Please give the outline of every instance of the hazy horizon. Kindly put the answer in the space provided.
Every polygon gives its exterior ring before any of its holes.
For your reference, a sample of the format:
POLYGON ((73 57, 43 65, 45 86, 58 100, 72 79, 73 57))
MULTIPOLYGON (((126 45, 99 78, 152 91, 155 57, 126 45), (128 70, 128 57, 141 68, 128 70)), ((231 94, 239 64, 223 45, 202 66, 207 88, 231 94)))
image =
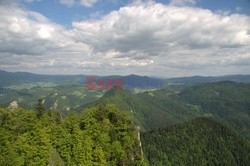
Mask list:
POLYGON ((240 74, 224 75, 195 75, 181 76, 177 77, 179 76, 173 77, 175 76, 171 77, 165 76, 149 75, 142 75, 131 73, 132 74, 120 75, 119 74, 113 75, 103 75, 89 74, 85 73, 87 74, 80 74, 82 73, 76 74, 62 74, 64 73, 58 74, 49 74, 49 73, 47 74, 31 72, 21 71, 10 71, 0 70, 0 71, 12 73, 27 73, 39 75, 49 75, 54 76, 52 75, 69 76, 83 75, 92 76, 98 76, 102 77, 119 76, 129 76, 134 75, 142 77, 150 77, 164 79, 178 78, 189 77, 218 77, 231 76, 240 75, 245 76, 249 76, 250 74, 240 74))

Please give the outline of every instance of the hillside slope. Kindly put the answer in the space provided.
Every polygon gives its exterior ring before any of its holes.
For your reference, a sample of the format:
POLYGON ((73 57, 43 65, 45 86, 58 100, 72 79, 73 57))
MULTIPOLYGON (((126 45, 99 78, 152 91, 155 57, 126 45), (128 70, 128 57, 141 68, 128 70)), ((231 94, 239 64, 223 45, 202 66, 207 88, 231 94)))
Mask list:
POLYGON ((216 83, 207 83, 190 85, 179 91, 168 89, 163 89, 141 93, 133 94, 126 90, 119 90, 113 89, 108 92, 96 102, 92 103, 92 105, 98 104, 113 103, 117 105, 120 109, 128 112, 131 116, 136 124, 141 126, 143 130, 150 130, 165 125, 171 125, 181 123, 202 116, 218 118, 222 123, 227 125, 246 138, 250 139, 250 84, 237 83, 233 82, 218 82, 216 83))
POLYGON ((185 102, 197 107, 205 113, 209 114, 213 116, 221 119, 225 123, 234 128, 238 132, 245 137, 250 138, 250 84, 237 83, 233 82, 220 82, 216 83, 208 83, 191 87, 172 97, 181 102, 185 102))
POLYGON ((145 155, 149 159, 149 164, 153 166, 160 165, 164 166, 173 165, 192 165, 196 166, 209 165, 241 166, 245 165, 249 165, 250 161, 250 147, 245 140, 227 127, 209 118, 203 118, 198 118, 189 122, 182 124, 172 126, 164 127, 148 132, 141 134, 142 145, 145 155))
POLYGON ((127 111, 131 116, 136 124, 137 125, 141 126, 143 130, 149 130, 154 128, 159 127, 164 124, 175 124, 192 119, 198 116, 201 116, 202 114, 191 107, 187 107, 184 103, 175 101, 168 96, 169 92, 166 90, 161 90, 136 94, 133 94, 126 90, 119 90, 113 89, 108 92, 96 102, 91 104, 102 104, 104 105, 108 103, 112 103, 118 106, 122 110, 127 111))

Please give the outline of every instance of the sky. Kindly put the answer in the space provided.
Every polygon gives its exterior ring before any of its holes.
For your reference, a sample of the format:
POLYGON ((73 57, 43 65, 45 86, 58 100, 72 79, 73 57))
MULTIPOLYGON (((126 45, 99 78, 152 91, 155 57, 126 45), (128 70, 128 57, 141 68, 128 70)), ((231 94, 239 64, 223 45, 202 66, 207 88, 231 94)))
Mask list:
POLYGON ((0 70, 13 72, 22 71, 43 74, 53 74, 126 75, 133 74, 150 76, 173 77, 190 76, 194 75, 211 76, 241 74, 250 74, 250 0, 129 0, 4 0, 0 0, 0 70))

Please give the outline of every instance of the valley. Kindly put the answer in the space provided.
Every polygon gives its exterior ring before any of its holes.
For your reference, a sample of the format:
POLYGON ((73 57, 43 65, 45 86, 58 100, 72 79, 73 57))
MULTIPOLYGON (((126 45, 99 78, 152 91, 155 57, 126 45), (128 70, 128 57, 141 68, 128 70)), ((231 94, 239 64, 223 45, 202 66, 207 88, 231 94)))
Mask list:
MULTIPOLYGON (((0 91, 0 114, 1 134, 7 135, 1 139, 2 149, 7 151, 0 156, 0 163, 10 162, 23 164, 27 162, 51 163, 55 160, 62 165, 88 163, 104 165, 115 165, 119 163, 129 163, 137 165, 221 165, 248 165, 250 150, 250 83, 246 82, 221 81, 217 82, 206 82, 194 80, 194 82, 171 82, 167 79, 160 79, 163 84, 163 88, 143 88, 152 86, 154 78, 131 75, 132 76, 116 76, 116 78, 125 78, 125 87, 131 87, 120 89, 87 89, 85 80, 64 80, 69 76, 60 76, 64 81, 56 81, 50 80, 43 82, 37 81, 33 78, 26 82, 20 83, 13 83, 8 85, 2 84, 0 91), (37 140, 28 144, 26 150, 21 150, 23 141, 27 140, 32 132, 38 134, 37 140), (44 141, 43 151, 29 153, 29 148, 41 148, 38 141, 44 141), (151 80, 143 85, 131 88, 134 83, 128 82, 135 78, 137 82, 151 80), (39 161, 29 159, 27 155, 39 155, 39 161), (10 145, 17 139, 16 148, 10 145), (37 118, 37 109, 42 109, 40 114, 37 118), (43 102, 38 108, 38 98, 43 102), (122 129, 115 128, 114 124, 119 125, 122 129), (113 146, 117 151, 109 152, 113 146), (137 133, 142 133, 139 141, 137 133), (95 126, 96 122, 103 127, 95 126), (125 140, 130 141, 131 145, 127 144, 125 140), (130 147, 129 151, 121 150, 130 147), (73 140, 72 145, 68 144, 73 140), (98 154, 99 158, 94 158, 98 154), (127 131, 132 133, 123 133, 127 131), (39 125, 41 129, 37 129, 39 125)), ((159 83, 159 79, 154 80, 159 83)))

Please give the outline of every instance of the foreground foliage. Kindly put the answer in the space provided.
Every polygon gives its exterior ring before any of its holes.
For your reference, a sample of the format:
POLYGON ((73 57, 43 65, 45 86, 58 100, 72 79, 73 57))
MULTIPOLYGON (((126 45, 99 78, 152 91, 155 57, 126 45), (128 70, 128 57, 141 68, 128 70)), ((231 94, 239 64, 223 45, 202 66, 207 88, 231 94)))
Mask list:
POLYGON ((35 111, 31 111, 20 109, 13 110, 5 109, 0 109, 0 165, 13 165, 17 166, 22 165, 82 165, 87 166, 98 165, 142 165, 144 164, 139 143, 135 129, 131 122, 130 118, 125 114, 121 112, 113 105, 108 105, 106 106, 97 106, 88 109, 81 114, 72 114, 63 119, 61 117, 60 113, 56 111, 49 111, 40 116, 35 111))

